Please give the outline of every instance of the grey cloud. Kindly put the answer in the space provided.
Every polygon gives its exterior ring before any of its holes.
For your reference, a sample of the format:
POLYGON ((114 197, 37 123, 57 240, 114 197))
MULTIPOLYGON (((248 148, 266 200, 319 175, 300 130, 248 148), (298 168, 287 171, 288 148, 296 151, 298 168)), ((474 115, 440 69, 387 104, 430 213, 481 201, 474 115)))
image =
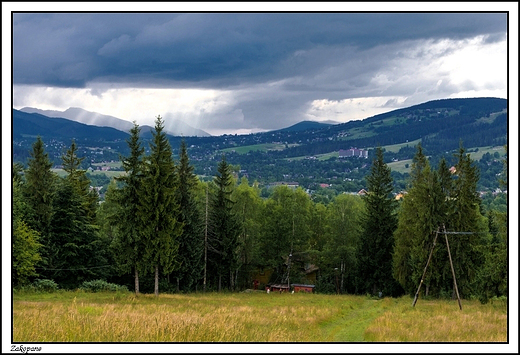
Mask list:
POLYGON ((472 37, 479 34, 489 34, 489 41, 498 39, 506 32, 506 14, 413 14, 374 13, 362 14, 348 13, 314 14, 305 13, 283 14, 262 13, 258 14, 169 14, 20 14, 14 14, 13 33, 14 83, 79 87, 89 82, 109 79, 118 82, 142 81, 151 86, 157 81, 168 82, 172 85, 178 82, 191 82, 197 86, 221 86, 236 85, 245 82, 264 82, 302 73, 312 65, 318 69, 332 60, 324 57, 307 62, 305 56, 297 59, 294 54, 318 49, 351 48, 362 50, 405 40, 472 37))

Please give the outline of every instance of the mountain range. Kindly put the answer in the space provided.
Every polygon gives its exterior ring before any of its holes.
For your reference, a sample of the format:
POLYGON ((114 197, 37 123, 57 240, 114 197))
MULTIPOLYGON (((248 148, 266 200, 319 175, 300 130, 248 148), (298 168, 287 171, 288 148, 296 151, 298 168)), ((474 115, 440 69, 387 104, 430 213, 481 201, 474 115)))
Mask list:
MULTIPOLYGON (((113 116, 105 115, 96 112, 92 112, 79 108, 71 107, 64 111, 49 110, 45 110, 29 107, 25 107, 19 110, 26 113, 34 113, 46 116, 52 118, 64 118, 73 121, 93 126, 106 127, 110 127, 127 133, 133 127, 133 123, 113 116)), ((176 119, 167 121, 165 128, 166 133, 173 136, 193 136, 202 137, 211 136, 207 132, 192 127, 180 120, 174 120, 176 119)), ((153 127, 145 125, 141 125, 141 134, 149 134, 153 127)))
MULTIPOLYGON (((457 148, 462 140, 465 147, 499 146, 507 143, 508 126, 507 99, 491 98, 468 98, 466 99, 448 99, 431 101, 421 104, 388 112, 361 120, 338 124, 330 124, 321 122, 303 121, 281 130, 238 136, 232 135, 214 136, 204 135, 204 131, 197 131, 190 135, 187 127, 181 127, 182 132, 169 132, 173 147, 177 147, 182 135, 190 146, 199 147, 201 151, 207 152, 225 149, 230 150, 242 146, 277 143, 284 143, 286 148, 269 152, 279 158, 297 157, 328 153, 352 147, 366 148, 398 144, 420 140, 424 148, 432 153, 449 151, 457 148)), ((71 108, 65 111, 47 111, 30 108, 19 110, 13 109, 13 138, 38 135, 49 138, 83 138, 93 140, 118 141, 126 138, 132 124, 117 118, 75 108, 71 108), (61 115, 75 118, 51 117, 47 116, 61 115)), ((149 139, 151 135, 151 127, 142 127, 142 138, 149 139)))

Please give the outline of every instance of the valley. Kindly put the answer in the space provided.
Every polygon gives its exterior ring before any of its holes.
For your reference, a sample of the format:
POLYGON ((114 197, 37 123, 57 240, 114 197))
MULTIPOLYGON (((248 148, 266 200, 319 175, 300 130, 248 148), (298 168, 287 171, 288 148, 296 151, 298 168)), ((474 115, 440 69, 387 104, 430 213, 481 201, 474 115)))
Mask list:
MULTIPOLYGON (((507 100, 490 98, 474 99, 453 99, 433 101, 356 121, 333 125, 306 121, 281 130, 246 135, 198 136, 168 136, 174 153, 178 155, 178 149, 182 140, 186 141, 191 164, 201 180, 211 180, 215 173, 217 164, 223 154, 234 169, 236 179, 246 177, 251 184, 255 181, 266 190, 263 195, 268 195, 267 187, 276 182, 287 181, 296 182, 310 193, 315 193, 327 185, 328 193, 356 192, 366 187, 365 177, 368 173, 375 148, 380 145, 385 151, 385 161, 391 169, 396 193, 405 189, 416 145, 420 142, 434 167, 443 156, 450 164, 461 142, 480 170, 479 190, 483 192, 495 191, 499 186, 496 176, 501 173, 507 139, 507 100), (339 158, 338 151, 354 147, 368 149, 368 158, 339 158)), ((46 150, 58 173, 61 163, 61 158, 74 138, 79 149, 78 154, 84 158, 82 166, 93 180, 103 181, 105 190, 111 178, 121 173, 120 156, 129 154, 126 142, 129 133, 110 127, 89 126, 82 123, 60 118, 50 118, 33 109, 32 113, 13 110, 13 162, 26 163, 33 142, 39 133, 46 144, 46 150)), ((144 148, 148 152, 151 133, 146 127, 141 133, 144 148)))

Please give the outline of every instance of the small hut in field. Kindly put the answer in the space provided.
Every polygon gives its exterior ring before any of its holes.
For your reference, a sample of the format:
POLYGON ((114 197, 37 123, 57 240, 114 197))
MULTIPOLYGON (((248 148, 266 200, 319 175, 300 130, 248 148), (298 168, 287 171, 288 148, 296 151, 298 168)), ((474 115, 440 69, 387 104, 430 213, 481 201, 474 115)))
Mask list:
POLYGON ((292 287, 294 292, 303 292, 312 293, 314 289, 315 285, 303 284, 291 284, 291 288, 292 287))
POLYGON ((272 284, 266 286, 266 290, 270 288, 270 292, 289 292, 289 286, 286 284, 272 284))

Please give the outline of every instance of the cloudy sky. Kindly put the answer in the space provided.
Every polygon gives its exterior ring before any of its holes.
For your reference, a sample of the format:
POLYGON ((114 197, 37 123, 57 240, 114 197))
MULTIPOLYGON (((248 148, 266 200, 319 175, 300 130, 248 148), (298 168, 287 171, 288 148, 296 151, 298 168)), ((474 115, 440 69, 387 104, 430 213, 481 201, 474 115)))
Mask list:
POLYGON ((64 110, 73 106, 152 126, 157 114, 167 120, 175 118, 215 135, 226 133, 247 133, 282 128, 303 120, 346 122, 435 99, 459 97, 507 97, 507 62, 508 38, 506 13, 252 13, 14 13, 12 17, 13 107, 18 109, 27 106, 51 110, 64 110))

